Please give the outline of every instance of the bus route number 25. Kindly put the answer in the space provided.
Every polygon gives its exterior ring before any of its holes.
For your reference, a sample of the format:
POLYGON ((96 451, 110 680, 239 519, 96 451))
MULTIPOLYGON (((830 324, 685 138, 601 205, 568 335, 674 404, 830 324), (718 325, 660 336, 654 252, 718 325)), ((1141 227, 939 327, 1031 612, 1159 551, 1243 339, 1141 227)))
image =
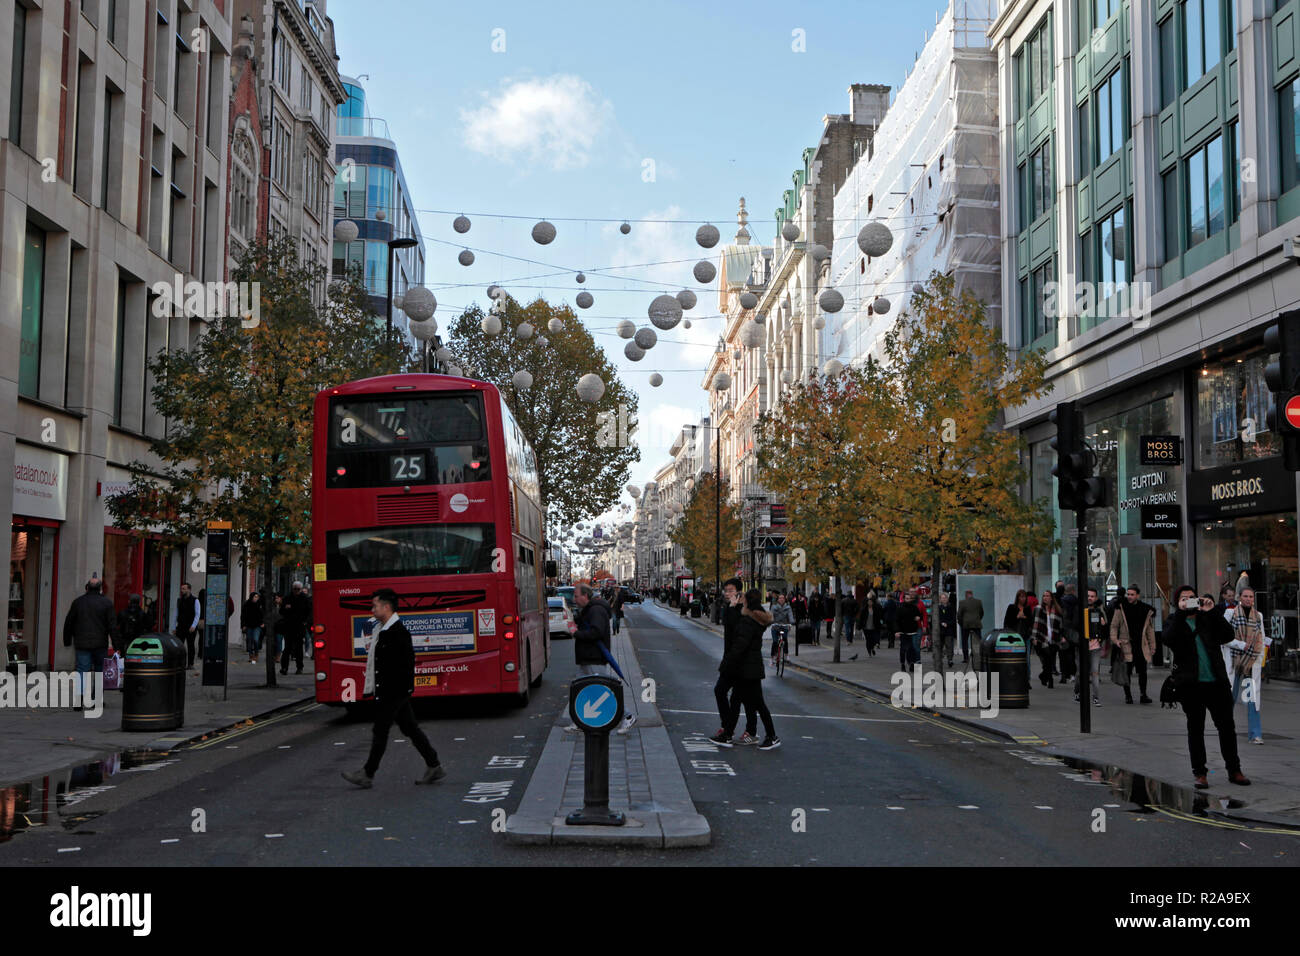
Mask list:
POLYGON ((411 454, 407 455, 394 455, 390 457, 390 481, 413 481, 422 480, 425 475, 425 456, 421 454, 411 454))

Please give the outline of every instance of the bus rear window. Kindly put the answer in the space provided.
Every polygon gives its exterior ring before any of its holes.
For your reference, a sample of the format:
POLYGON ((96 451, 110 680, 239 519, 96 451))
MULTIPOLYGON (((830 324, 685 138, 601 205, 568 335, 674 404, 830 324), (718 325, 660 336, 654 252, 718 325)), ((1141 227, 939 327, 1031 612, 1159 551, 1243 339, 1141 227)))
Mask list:
POLYGON ((426 396, 394 395, 388 396, 343 396, 332 399, 330 404, 329 447, 334 450, 349 450, 376 447, 449 443, 460 444, 481 441, 485 435, 482 400, 478 393, 426 396))
POLYGON ((327 532, 327 574, 330 579, 401 577, 407 576, 488 573, 492 571, 495 532, 493 524, 466 523, 462 524, 435 524, 327 532))

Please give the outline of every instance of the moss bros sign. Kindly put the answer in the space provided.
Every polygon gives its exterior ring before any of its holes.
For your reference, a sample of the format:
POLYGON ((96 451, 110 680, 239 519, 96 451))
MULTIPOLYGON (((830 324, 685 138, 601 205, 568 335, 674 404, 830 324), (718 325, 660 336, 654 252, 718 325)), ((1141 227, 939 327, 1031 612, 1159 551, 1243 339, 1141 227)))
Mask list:
POLYGON ((1295 475, 1284 468, 1280 457, 1191 472, 1188 476, 1188 512, 1191 521, 1212 520, 1296 510, 1295 475))
POLYGON ((1141 435, 1140 440, 1140 463, 1144 466, 1160 466, 1181 465, 1183 461, 1182 440, 1181 436, 1171 435, 1141 435))

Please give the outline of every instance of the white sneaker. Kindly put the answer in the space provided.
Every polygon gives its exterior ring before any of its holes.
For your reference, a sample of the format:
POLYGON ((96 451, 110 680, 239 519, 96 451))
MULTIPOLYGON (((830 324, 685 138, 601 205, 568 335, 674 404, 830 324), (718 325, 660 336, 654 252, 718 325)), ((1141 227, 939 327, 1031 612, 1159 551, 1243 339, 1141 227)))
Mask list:
POLYGON ((626 714, 622 724, 615 733, 622 734, 626 734, 637 721, 637 714, 626 714))

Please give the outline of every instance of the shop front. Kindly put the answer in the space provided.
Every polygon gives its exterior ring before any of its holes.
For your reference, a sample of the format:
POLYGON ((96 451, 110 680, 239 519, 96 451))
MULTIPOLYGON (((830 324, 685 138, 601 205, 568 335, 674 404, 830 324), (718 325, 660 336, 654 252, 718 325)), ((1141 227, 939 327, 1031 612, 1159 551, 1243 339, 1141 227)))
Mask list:
POLYGON ((5 667, 12 671, 21 663, 30 668, 53 667, 55 649, 57 645, 58 553, 60 528, 66 519, 68 459, 66 455, 51 450, 16 443, 13 487, 13 517, 11 526, 10 575, 5 652, 5 667))
POLYGON ((170 631, 169 595, 179 592, 179 582, 173 584, 173 556, 179 545, 177 541, 154 532, 127 531, 114 527, 106 503, 109 498, 128 490, 131 484, 120 470, 110 467, 108 479, 99 484, 100 501, 105 502, 104 520, 105 524, 103 563, 104 593, 113 599, 115 612, 127 608, 131 594, 140 595, 148 627, 163 632, 170 631))

